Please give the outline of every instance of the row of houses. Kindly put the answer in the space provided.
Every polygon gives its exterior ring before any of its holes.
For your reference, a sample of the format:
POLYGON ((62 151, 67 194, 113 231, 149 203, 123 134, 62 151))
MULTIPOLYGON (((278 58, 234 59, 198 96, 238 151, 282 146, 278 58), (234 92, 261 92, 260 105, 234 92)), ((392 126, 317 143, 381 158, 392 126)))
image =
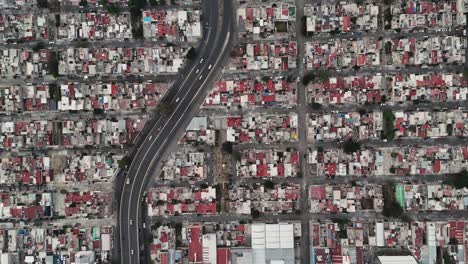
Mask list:
POLYGON ((416 102, 420 101, 439 102, 450 102, 467 100, 468 96, 467 79, 463 78, 462 74, 450 73, 396 74, 357 75, 339 77, 329 77, 325 80, 315 80, 306 86, 309 102, 324 105, 336 105, 351 104, 355 105, 362 104, 378 104, 388 102, 416 102))
MULTIPOLYGON (((131 15, 129 12, 121 12, 117 14, 113 14, 103 10, 83 12, 45 13, 0 14, 0 42, 15 41, 48 41, 56 40, 60 41, 67 40, 128 40, 133 38, 131 15)), ((200 10, 189 10, 168 9, 164 10, 142 10, 143 35, 146 39, 174 41, 195 41, 202 37, 202 29, 200 20, 201 16, 200 10)))
POLYGON ((119 39, 128 39, 132 38, 132 31, 130 13, 124 12, 115 15, 104 11, 96 11, 98 12, 63 13, 55 14, 56 34, 56 40, 72 40, 83 39, 96 40, 119 39))
POLYGON ((275 150, 248 150, 240 152, 240 159, 236 164, 237 177, 248 178, 252 178, 259 177, 263 178, 286 177, 296 177, 299 172, 299 153, 293 149, 283 151, 275 150))
POLYGON ((67 218, 85 218, 89 219, 102 218, 113 218, 113 205, 112 201, 113 193, 109 192, 95 191, 77 191, 73 192, 59 193, 55 194, 56 201, 55 202, 57 214, 60 216, 64 216, 67 218))
POLYGON ((59 146, 72 148, 73 147, 90 145, 111 146, 119 146, 123 144, 131 143, 144 126, 147 118, 135 117, 98 119, 64 120, 9 121, 1 123, 0 130, 0 145, 4 148, 11 149, 15 149, 37 147, 50 147, 59 146))
POLYGON ((152 231, 153 237, 150 247, 150 254, 152 260, 162 264, 167 264, 171 258, 177 261, 182 261, 190 259, 195 260, 203 257, 208 258, 215 258, 215 256, 206 256, 203 249, 213 245, 218 248, 214 252, 217 257, 217 263, 231 263, 231 258, 230 249, 234 248, 250 246, 251 228, 251 224, 242 224, 238 222, 204 222, 202 226, 200 223, 191 223, 183 222, 179 230, 172 225, 161 225, 152 231), (176 245, 176 237, 181 237, 180 244, 176 245), (208 241, 215 242, 207 244, 208 241))
POLYGON ((218 116, 214 117, 214 124, 213 129, 226 130, 226 139, 229 142, 244 143, 261 143, 266 144, 284 142, 298 141, 298 119, 297 114, 286 115, 282 114, 274 115, 257 113, 255 114, 251 114, 239 116, 218 116))
POLYGON ((206 178, 207 174, 207 165, 208 153, 200 152, 191 148, 183 148, 176 152, 171 154, 164 163, 159 179, 167 181, 180 180, 200 180, 206 178))
POLYGON ((0 219, 28 220, 29 221, 37 219, 52 218, 112 218, 112 193, 97 191, 81 191, 79 192, 67 192, 63 193, 45 192, 33 192, 29 193, 21 192, 0 193, 1 201, 0 219))
POLYGON ((18 263, 54 263, 67 261, 67 263, 91 263, 95 262, 108 263, 111 257, 111 252, 113 245, 114 230, 112 226, 74 227, 65 226, 61 227, 30 227, 4 228, 0 229, 0 247, 4 249, 0 255, 0 261, 5 264, 18 263))
POLYGON ((41 49, 37 51, 38 52, 28 49, 19 49, 11 48, 9 49, 2 49, 0 52, 0 77, 4 78, 8 77, 31 76, 45 76, 50 74, 50 70, 49 65, 51 57, 51 52, 46 49, 41 49))
POLYGON ((354 186, 350 184, 344 184, 340 185, 313 185, 309 186, 309 206, 311 213, 319 213, 323 212, 336 213, 338 212, 343 213, 352 213, 362 211, 369 211, 382 212, 384 204, 384 199, 382 190, 382 186, 374 184, 362 184, 354 186))
POLYGON ((203 189, 197 189, 190 187, 163 187, 151 188, 147 191, 146 196, 148 207, 148 216, 163 216, 183 214, 192 214, 209 215, 217 213, 216 193, 216 189, 210 186, 203 189))
POLYGON ((57 103, 57 110, 62 111, 72 110, 76 111, 83 110, 93 110, 98 109, 120 111, 131 110, 152 109, 156 108, 162 98, 168 90, 170 85, 169 83, 154 83, 150 82, 136 83, 118 83, 114 82, 110 83, 92 83, 70 82, 66 82, 60 85, 60 99, 57 103))
POLYGON ((468 113, 464 110, 448 110, 446 111, 398 111, 394 112, 395 118, 395 130, 396 128, 395 137, 424 138, 435 138, 451 136, 466 137, 468 133, 468 113))
POLYGON ((239 35, 240 35, 244 38, 251 38, 255 40, 268 37, 275 37, 287 36, 295 32, 296 7, 292 1, 284 1, 280 2, 272 2, 262 5, 250 3, 241 6, 237 10, 237 19, 239 35))
POLYGON ((320 141, 339 140, 353 138, 358 140, 377 139, 381 138, 383 132, 384 120, 384 115, 392 115, 393 120, 389 120, 385 122, 392 122, 395 132, 395 137, 400 138, 438 138, 454 136, 461 137, 466 137, 468 130, 468 125, 467 121, 468 113, 463 109, 455 109, 457 110, 413 111, 389 111, 385 112, 377 111, 368 112, 364 111, 356 112, 339 112, 319 114, 308 114, 308 140, 312 142, 320 141))
POLYGON ((5 42, 9 40, 21 40, 28 41, 41 40, 45 40, 49 39, 50 32, 48 26, 48 18, 46 14, 23 13, 21 14, 0 14, 0 42, 5 42))
POLYGON ((39 185, 55 183, 59 183, 84 182, 88 181, 101 182, 110 180, 116 173, 118 168, 118 162, 122 159, 123 155, 118 153, 81 153, 81 151, 63 150, 40 155, 36 154, 24 153, 7 156, 2 156, 0 166, 0 183, 6 185, 39 185))
POLYGON ((202 28, 200 19, 201 17, 201 10, 182 10, 166 9, 164 10, 144 10, 142 15, 143 23, 143 36, 147 39, 160 40, 162 39, 170 41, 181 41, 183 42, 187 41, 192 42, 198 40, 202 35, 202 28))
POLYGON ((50 192, 36 193, 7 193, 5 192, 0 194, 1 202, 0 201, 1 214, 0 219, 31 220, 41 218, 49 218, 53 217, 55 212, 54 201, 54 193, 50 192))
POLYGON ((395 187, 395 195, 396 199, 402 208, 409 211, 422 211, 426 210, 431 211, 456 210, 464 210, 468 208, 468 189, 465 188, 461 189, 457 189, 449 185, 434 183, 429 183, 427 184, 397 184, 395 187))
POLYGON ((187 49, 172 46, 168 47, 157 46, 150 48, 145 47, 129 48, 71 48, 58 51, 58 61, 59 59, 58 71, 60 75, 88 75, 92 76, 97 75, 115 75, 138 74, 173 73, 177 73, 185 62, 184 57, 187 49))
POLYGON ((387 66, 390 62, 393 65, 399 65, 403 66, 412 65, 416 66, 423 65, 459 64, 463 65, 465 62, 466 42, 466 38, 462 36, 432 36, 434 37, 413 38, 393 39, 389 40, 383 39, 385 53, 392 53, 385 56, 391 57, 391 61, 387 61, 387 66))
POLYGON ((306 32, 310 34, 330 33, 334 34, 339 33, 347 33, 353 31, 376 31, 379 27, 379 6, 374 4, 363 4, 349 3, 345 1, 336 4, 310 5, 305 5, 304 9, 306 32))
POLYGON ((276 214, 281 213, 291 213, 300 210, 300 196, 301 192, 300 185, 291 183, 275 184, 272 186, 265 186, 259 183, 251 185, 242 185, 229 189, 229 213, 244 214, 250 215, 254 212, 263 213, 272 213, 276 214))
POLYGON ((309 141, 314 142, 318 141, 339 140, 350 138, 355 138, 360 140, 380 138, 381 133, 383 129, 383 114, 379 111, 375 111, 371 112, 340 112, 336 113, 310 114, 308 115, 307 132, 308 130, 307 136, 309 141))
POLYGON ((343 150, 339 148, 310 150, 307 160, 312 174, 322 176, 322 175, 330 177, 337 176, 373 176, 396 175, 419 175, 446 174, 457 173, 464 168, 468 168, 468 147, 464 146, 456 146, 436 145, 434 146, 416 146, 384 147, 374 148, 370 147, 347 154, 343 150))
POLYGON ((288 42, 268 43, 259 42, 243 44, 236 46, 231 54, 231 57, 227 66, 227 69, 233 71, 244 71, 267 70, 272 70, 285 71, 291 69, 295 69, 297 66, 297 42, 293 41, 288 42))
POLYGON ((235 80, 229 79, 216 82, 204 102, 204 107, 211 108, 230 108, 243 107, 250 108, 258 106, 270 107, 292 107, 296 105, 297 101, 296 83, 290 82, 283 78, 272 78, 264 79, 256 78, 254 79, 247 79, 235 80))
POLYGON ((466 243, 467 225, 466 221, 460 220, 401 222, 365 221, 358 221, 339 223, 326 220, 317 222, 313 221, 309 222, 312 263, 316 264, 329 263, 331 262, 336 263, 344 261, 354 263, 362 264, 366 263, 365 258, 375 248, 407 248, 416 260, 422 263, 435 263, 437 258, 442 258, 437 252, 439 247, 448 251, 448 258, 461 263, 468 261, 466 243))
POLYGON ((305 43, 305 64, 308 69, 346 69, 358 67, 364 67, 385 65, 402 66, 415 66, 449 64, 465 64, 465 59, 466 41, 464 37, 454 36, 439 36, 427 37, 420 38, 380 39, 368 37, 357 39, 332 39, 324 41, 314 41, 305 43))
POLYGON ((401 30, 410 31, 415 29, 424 30, 438 28, 444 29, 461 28, 466 27, 466 17, 464 13, 466 12, 463 0, 458 0, 456 1, 443 1, 436 3, 428 1, 414 1, 404 2, 400 1, 391 5, 391 20, 387 22, 390 23, 390 28, 394 30, 401 30))
POLYGON ((221 115, 206 117, 208 116, 200 116, 194 117, 185 132, 180 142, 185 143, 206 143, 214 146, 216 138, 216 131, 223 133, 222 137, 228 142, 237 143, 256 143, 271 144, 285 142, 296 142, 298 139, 298 119, 297 114, 278 114, 274 115, 266 113, 253 113, 244 115, 228 115, 230 116, 221 115))
POLYGON ((66 82, 57 84, 55 83, 31 84, 16 86, 10 86, 0 87, 0 111, 8 113, 27 112, 54 111, 92 111, 97 109, 121 111, 148 109, 154 109, 167 91, 169 87, 170 83, 154 83, 150 82, 140 83, 122 83, 118 82, 100 83, 66 82))

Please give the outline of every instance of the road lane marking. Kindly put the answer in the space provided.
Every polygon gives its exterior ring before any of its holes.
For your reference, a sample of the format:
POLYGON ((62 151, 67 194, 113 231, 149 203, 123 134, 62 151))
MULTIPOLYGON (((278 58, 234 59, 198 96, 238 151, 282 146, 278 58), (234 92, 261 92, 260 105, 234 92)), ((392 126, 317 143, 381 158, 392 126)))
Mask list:
MULTIPOLYGON (((130 197, 128 207, 129 205, 128 209, 130 209, 131 204, 133 189, 135 185, 135 181, 134 180, 130 189, 130 197)), ((142 159, 145 159, 153 145, 157 140, 156 140, 154 141, 153 141, 148 149, 142 159)), ((168 121, 171 119, 176 112, 179 107, 180 103, 171 116, 168 121)), ((137 169, 136 174, 137 176, 142 164, 141 162, 137 169)), ((156 124, 161 120, 160 118, 150 131, 152 132, 156 126, 156 124)), ((130 210, 129 210, 127 214, 127 221, 130 217, 130 210)), ((128 237, 130 237, 130 228, 128 228, 127 233, 128 237)), ((162 131, 166 127, 169 122, 166 122, 165 126, 161 129, 162 131)), ((187 77, 192 73, 195 68, 194 66, 187 77)), ((130 241, 128 243, 128 249, 131 250, 130 241)), ((188 93, 186 93, 182 99, 183 101, 188 94, 188 93)), ((183 85, 189 79, 187 78, 183 81, 183 85)), ((210 36, 211 30, 214 28, 210 28, 212 29, 208 32, 208 37, 210 36)), ((139 198, 138 200, 137 211, 139 208, 139 198)), ((178 91, 176 95, 181 91, 180 87, 178 91)), ((139 235, 137 231, 137 239, 139 239, 139 235)), ((143 183, 145 182, 146 176, 143 179, 143 183)), ((190 87, 192 87, 196 83, 194 82, 190 87)), ((122 208, 122 201, 120 204, 120 208, 122 208)), ((157 139, 162 134, 160 133, 159 133, 157 139)), ((120 228, 120 233, 122 233, 122 228, 120 228)), ((137 222, 138 220, 138 212, 137 214, 137 222)), ((136 156, 137 156, 139 152, 138 151, 136 156)), ((125 185, 123 190, 125 190, 125 185)), ((141 190, 139 194, 141 195, 141 190)), ((137 242, 137 247, 138 245, 138 240, 137 242)), ((141 188, 144 185, 142 184, 141 188)), ((130 261, 132 261, 131 258, 130 261)))
MULTIPOLYGON (((154 158, 150 164, 145 174, 139 191, 137 203, 137 212, 136 216, 139 217, 140 201, 141 194, 143 190, 144 183, 146 180, 147 175, 148 177, 148 172, 152 165, 155 160, 154 158)), ((198 90, 189 103, 183 113, 179 118, 176 123, 172 128, 169 133, 170 135, 174 130, 175 128, 180 122, 190 107, 195 99, 198 95, 203 89, 199 89, 198 90)), ((222 55, 228 43, 230 35, 229 30, 221 50, 222 55)), ((201 88, 205 85, 209 78, 208 78, 213 72, 211 69, 206 77, 200 87, 201 88)), ((165 145, 168 138, 167 136, 163 143, 159 147, 157 152, 155 158, 163 148, 161 147, 165 145)), ((139 243, 138 245, 139 237, 139 232, 136 233, 137 237, 137 252, 139 252, 139 243)), ((219 56, 216 61, 214 65, 217 66, 222 56, 219 56)), ((182 102, 188 94, 187 92, 182 102)), ((172 119, 172 116, 175 114, 175 110, 173 115, 169 118, 172 119)), ((133 185, 132 189, 131 193, 133 193, 133 185)), ((137 259, 140 258, 138 254, 137 259)), ((194 82, 191 87, 195 84, 194 82)), ((166 123, 165 127, 169 122, 166 123)), ((181 105, 183 104, 178 104, 181 105)))
MULTIPOLYGON (((193 67, 180 87, 177 91, 176 95, 181 91, 181 87, 183 87, 183 86, 188 79, 188 78, 196 67, 193 67)), ((152 133, 154 129, 159 123, 162 119, 161 117, 160 119, 158 119, 153 127, 150 131, 150 133, 152 133)), ((119 208, 120 206, 119 215, 121 211, 122 213, 122 207, 123 203, 121 201, 119 208)), ((130 195, 131 193, 132 195, 133 191, 134 182, 132 183, 132 187, 130 190, 130 195)), ((126 185, 128 184, 125 184, 122 190, 122 193, 124 193, 127 186, 126 185)), ((208 30, 207 40, 209 39, 211 32, 212 28, 209 32, 208 30)), ((120 235, 120 240, 122 237, 122 229, 121 227, 119 231, 120 235)), ((148 152, 152 145, 150 147, 143 157, 143 159, 147 156, 148 152)), ((141 163, 137 169, 137 173, 135 174, 138 174, 139 169, 140 171, 141 163)), ((127 221, 130 217, 130 212, 128 212, 127 215, 127 221)), ((129 228, 127 234, 129 238, 130 236, 130 230, 129 228)), ((135 156, 139 156, 138 155, 140 151, 140 147, 139 149, 135 156)), ((131 250, 130 245, 130 243, 128 243, 128 250, 131 250)), ((131 176, 129 172, 127 177, 131 176)), ((131 168, 131 166, 128 171, 130 172, 131 168)), ((153 145, 156 140, 152 142, 153 145)), ((122 255, 124 251, 122 249, 122 255)), ((161 134, 159 132, 158 136, 161 134)), ((206 46, 206 42, 204 42, 205 44, 206 46)), ((129 202, 129 206, 130 208, 130 204, 129 202)), ((129 201, 130 202, 131 198, 129 201)))

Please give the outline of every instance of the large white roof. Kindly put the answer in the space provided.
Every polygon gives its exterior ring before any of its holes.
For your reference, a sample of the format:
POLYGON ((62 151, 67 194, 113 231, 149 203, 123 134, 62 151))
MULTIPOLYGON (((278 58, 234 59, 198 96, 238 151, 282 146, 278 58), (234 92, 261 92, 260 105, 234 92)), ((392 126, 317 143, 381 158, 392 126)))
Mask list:
POLYGON ((418 264, 418 263, 413 256, 380 256, 378 257, 381 264, 418 264))
POLYGON ((290 249, 294 248, 294 228, 293 224, 282 223, 278 224, 274 224, 254 223, 252 226, 252 249, 260 249, 264 248, 271 249, 290 249))

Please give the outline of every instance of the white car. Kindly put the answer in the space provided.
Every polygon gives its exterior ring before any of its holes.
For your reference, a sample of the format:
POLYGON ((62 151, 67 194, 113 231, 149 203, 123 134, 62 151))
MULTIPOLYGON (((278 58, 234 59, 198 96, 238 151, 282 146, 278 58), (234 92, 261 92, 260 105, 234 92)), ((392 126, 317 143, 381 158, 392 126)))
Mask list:
POLYGON ((202 76, 200 76, 199 79, 200 80, 204 77, 202 76))
POLYGON ((209 71, 212 67, 212 64, 211 63, 208 67, 209 71))
POLYGON ((130 219, 130 225, 134 224, 133 223, 132 219, 131 221, 130 219))
POLYGON ((148 140, 151 141, 153 136, 151 135, 148 140))
POLYGON ((203 63, 204 59, 203 57, 200 61, 200 64, 203 63))
POLYGON ((201 69, 197 69, 196 72, 198 74, 200 70, 201 69))
POLYGON ((134 254, 134 250, 132 248, 131 252, 132 256, 134 254))
POLYGON ((130 177, 127 177, 126 182, 126 184, 129 184, 130 182, 130 177))

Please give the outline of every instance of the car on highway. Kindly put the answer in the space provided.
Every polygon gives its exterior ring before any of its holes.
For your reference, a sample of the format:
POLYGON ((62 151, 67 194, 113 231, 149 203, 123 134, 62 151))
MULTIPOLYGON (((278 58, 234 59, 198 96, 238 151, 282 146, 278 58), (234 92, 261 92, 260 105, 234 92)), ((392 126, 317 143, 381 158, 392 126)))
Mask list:
POLYGON ((130 219, 130 225, 134 224, 133 223, 132 219, 131 221, 130 219))
POLYGON ((134 250, 132 248, 131 252, 132 256, 134 254, 134 250))
POLYGON ((200 81, 203 77, 203 76, 202 74, 199 78, 200 81))
POLYGON ((178 97, 175 102, 178 103, 180 99, 179 97, 178 97))
POLYGON ((208 68, 210 70, 212 68, 212 64, 210 64, 208 68))
POLYGON ((153 136, 151 135, 148 140, 151 141, 153 136))
POLYGON ((200 61, 200 64, 203 63, 204 59, 203 57, 200 61))
POLYGON ((196 72, 198 74, 200 70, 201 69, 197 69, 196 72))
POLYGON ((130 177, 127 177, 126 182, 126 184, 129 184, 130 182, 130 177))

